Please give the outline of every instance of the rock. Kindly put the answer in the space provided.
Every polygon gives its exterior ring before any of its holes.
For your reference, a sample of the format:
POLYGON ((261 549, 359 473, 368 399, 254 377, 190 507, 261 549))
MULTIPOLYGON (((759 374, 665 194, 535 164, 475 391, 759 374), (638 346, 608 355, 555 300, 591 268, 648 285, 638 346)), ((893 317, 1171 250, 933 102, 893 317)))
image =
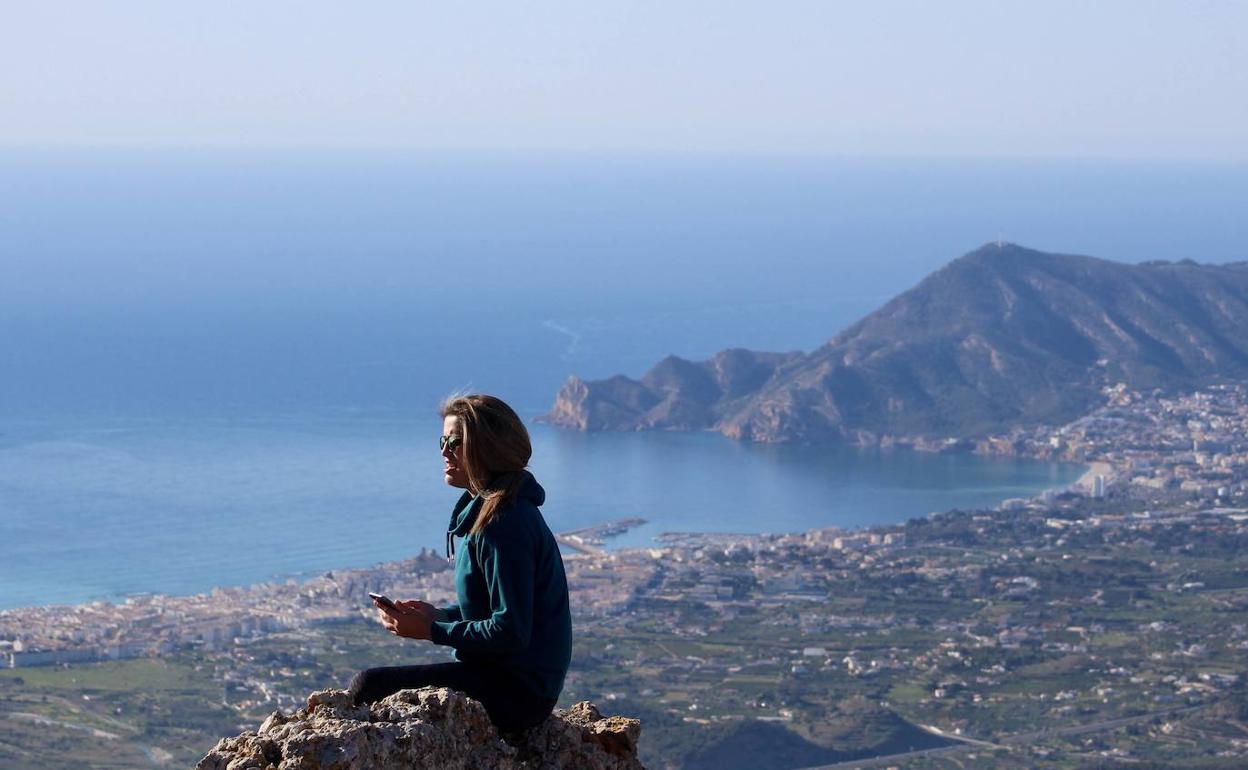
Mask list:
POLYGON ((804 358, 800 353, 757 353, 740 349, 729 349, 718 354, 708 361, 695 363, 673 356, 664 359, 637 381, 621 376, 589 383, 573 376, 561 388, 551 412, 539 418, 539 422, 585 430, 701 430, 715 428, 725 408, 763 386, 780 369, 804 358))
POLYGON ((565 712, 558 712, 544 723, 528 733, 518 744, 521 765, 516 766, 538 770, 554 770, 558 768, 585 768, 589 770, 609 770, 642 767, 636 757, 637 742, 640 735, 640 720, 614 716, 604 718, 590 702, 580 702, 565 712))
POLYGON ((344 691, 328 690, 314 692, 305 707, 288 716, 277 710, 265 720, 257 732, 223 739, 197 764, 196 770, 446 770, 645 770, 635 755, 641 727, 638 720, 615 716, 605 717, 589 702, 578 703, 566 711, 556 710, 544 723, 524 733, 502 737, 490 721, 481 703, 445 687, 401 691, 368 706, 353 707, 344 691))
POLYGON ((604 718, 593 704, 583 701, 575 705, 564 714, 565 720, 581 726, 585 740, 598 744, 608 752, 617 756, 630 756, 636 754, 638 740, 640 736, 640 720, 615 716, 604 718))
POLYGON ((258 734, 263 735, 267 734, 273 731, 277 728, 286 723, 287 719, 283 713, 279 710, 274 712, 263 722, 258 731, 258 734))

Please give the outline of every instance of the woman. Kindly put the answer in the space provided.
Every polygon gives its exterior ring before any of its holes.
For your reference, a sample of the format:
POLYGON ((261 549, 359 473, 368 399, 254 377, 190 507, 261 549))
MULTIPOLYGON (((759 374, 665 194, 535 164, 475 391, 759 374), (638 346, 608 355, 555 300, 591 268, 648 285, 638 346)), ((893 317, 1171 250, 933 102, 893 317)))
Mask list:
POLYGON ((453 510, 447 535, 448 556, 454 557, 457 604, 439 609, 423 601, 398 601, 398 611, 378 606, 381 622, 392 634, 453 647, 457 661, 438 664, 373 668, 358 673, 348 688, 355 704, 369 703, 402 689, 436 686, 458 690, 480 701, 501 731, 523 730, 541 723, 551 712, 561 692, 571 654, 571 623, 566 576, 558 547, 538 508, 544 501, 544 490, 526 469, 532 452, 528 432, 515 412, 501 400, 484 394, 451 398, 442 406, 443 432, 440 442, 446 484, 465 490, 453 510), (454 539, 462 538, 457 554, 454 539))

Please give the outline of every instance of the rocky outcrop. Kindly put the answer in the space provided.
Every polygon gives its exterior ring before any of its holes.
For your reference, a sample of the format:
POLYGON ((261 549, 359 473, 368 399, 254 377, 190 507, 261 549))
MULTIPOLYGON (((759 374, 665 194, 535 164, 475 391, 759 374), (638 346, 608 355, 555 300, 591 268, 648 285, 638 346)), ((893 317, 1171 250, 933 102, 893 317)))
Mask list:
POLYGON ((621 376, 589 383, 573 376, 561 388, 551 412, 541 418, 542 422, 585 430, 702 430, 714 427, 724 411, 756 392, 782 368, 805 358, 801 353, 761 353, 740 349, 729 349, 719 353, 707 361, 694 363, 672 355, 664 359, 643 376, 640 381, 621 376))
POLYGON ((585 430, 713 430, 743 440, 875 443, 981 437, 1018 427, 1069 422, 1103 402, 1102 389, 1122 382, 1133 388, 1183 388, 1248 378, 1248 264, 1202 265, 1194 262, 1126 264, 1080 256, 1048 254, 1009 244, 991 244, 955 260, 812 352, 780 355, 729 349, 702 363, 666 358, 638 381, 624 377, 588 382, 573 378, 564 385, 545 421, 585 430))
POLYGON ((352 707, 345 691, 327 690, 311 694, 306 707, 290 715, 274 712, 256 731, 221 740, 195 767, 200 770, 644 770, 636 756, 641 722, 623 717, 603 717, 591 703, 581 702, 566 711, 558 710, 541 725, 521 735, 501 737, 480 703, 460 693, 440 687, 401 691, 368 706, 352 707))

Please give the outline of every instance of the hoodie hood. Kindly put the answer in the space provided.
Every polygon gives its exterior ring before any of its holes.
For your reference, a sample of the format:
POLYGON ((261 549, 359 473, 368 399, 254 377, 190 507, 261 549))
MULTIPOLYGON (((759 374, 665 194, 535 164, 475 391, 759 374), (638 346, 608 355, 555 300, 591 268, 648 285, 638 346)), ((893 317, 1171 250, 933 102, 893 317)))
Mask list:
MULTIPOLYGON (((484 501, 482 496, 464 492, 453 509, 447 531, 447 544, 448 556, 453 555, 454 551, 452 537, 465 537, 470 532, 484 501)), ((531 473, 527 471, 522 471, 524 477, 515 502, 526 501, 539 508, 544 503, 545 495, 543 487, 538 483, 531 473)))

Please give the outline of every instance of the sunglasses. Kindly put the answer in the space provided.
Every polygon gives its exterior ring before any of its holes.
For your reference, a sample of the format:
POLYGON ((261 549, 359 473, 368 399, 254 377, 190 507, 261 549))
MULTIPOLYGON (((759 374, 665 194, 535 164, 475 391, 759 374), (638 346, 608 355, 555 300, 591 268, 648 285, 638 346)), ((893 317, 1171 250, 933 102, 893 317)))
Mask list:
POLYGON ((449 436, 444 435, 439 437, 439 447, 440 451, 445 451, 449 449, 453 451, 463 444, 463 440, 462 436, 455 435, 449 436))

